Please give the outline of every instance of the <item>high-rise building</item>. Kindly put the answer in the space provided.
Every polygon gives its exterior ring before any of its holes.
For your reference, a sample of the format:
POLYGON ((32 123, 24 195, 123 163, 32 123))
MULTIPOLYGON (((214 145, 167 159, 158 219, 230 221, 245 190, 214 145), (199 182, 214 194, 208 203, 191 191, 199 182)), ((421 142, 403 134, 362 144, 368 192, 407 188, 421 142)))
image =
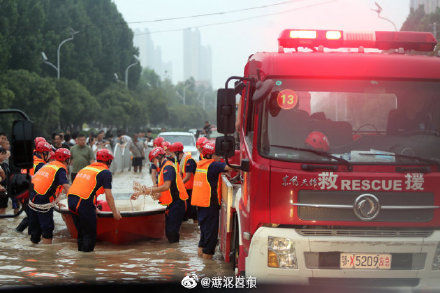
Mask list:
POLYGON ((434 13, 439 6, 440 8, 440 0, 410 0, 410 8, 416 10, 419 6, 423 5, 424 7, 425 13, 430 14, 430 13, 434 13))
POLYGON ((134 36, 133 40, 134 46, 139 47, 139 56, 140 62, 142 67, 147 67, 152 69, 162 78, 172 78, 172 62, 164 62, 162 59, 162 54, 160 46, 155 46, 153 42, 149 33, 149 30, 146 28, 142 30, 138 29, 134 29, 134 36))
POLYGON ((212 59, 211 48, 208 46, 201 46, 201 37, 200 33, 198 29, 192 29, 188 28, 183 31, 183 76, 185 80, 192 77, 197 81, 206 83, 211 84, 212 76, 212 59))

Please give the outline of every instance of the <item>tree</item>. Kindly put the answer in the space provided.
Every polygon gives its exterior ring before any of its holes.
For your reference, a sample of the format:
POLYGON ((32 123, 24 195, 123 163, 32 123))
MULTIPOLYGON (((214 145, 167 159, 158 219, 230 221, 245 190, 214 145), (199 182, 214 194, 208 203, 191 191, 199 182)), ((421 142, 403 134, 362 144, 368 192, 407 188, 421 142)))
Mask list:
POLYGON ((98 111, 98 103, 95 97, 91 95, 87 89, 77 81, 62 78, 56 82, 56 87, 59 93, 62 107, 60 113, 60 125, 63 130, 81 130, 82 124, 92 122, 97 119, 96 114, 98 111))
MULTIPOLYGON (((78 31, 73 40, 63 45, 60 56, 62 77, 76 80, 87 87, 92 94, 100 93, 113 82, 114 73, 119 73, 122 77, 128 65, 134 61, 133 55, 138 55, 138 51, 133 45, 133 33, 111 0, 101 0, 97 1, 87 0, 68 1, 64 0, 0 0, 0 70, 7 69, 24 69, 51 77, 56 77, 56 71, 42 61, 41 51, 44 51, 52 63, 56 64, 58 45, 65 39, 72 35, 72 30, 78 31)), ((140 66, 136 66, 130 69, 130 88, 135 89, 140 73, 140 66)))
POLYGON ((139 116, 143 114, 139 110, 140 108, 139 101, 126 89, 124 85, 118 84, 114 84, 101 93, 97 98, 99 105, 99 111, 97 117, 101 123, 107 126, 118 128, 124 128, 126 129, 130 127, 136 126, 139 116))
MULTIPOLYGON (((431 32, 433 31, 434 23, 440 28, 440 10, 438 7, 435 13, 425 14, 423 6, 419 6, 416 10, 412 10, 405 21, 402 26, 401 31, 420 31, 431 32)), ((435 37, 438 39, 440 36, 440 29, 437 29, 437 34, 435 37)))
POLYGON ((57 92, 54 80, 43 78, 34 73, 24 70, 10 70, 0 76, 0 83, 8 90, 14 94, 6 93, 6 96, 0 97, 8 99, 0 101, 2 106, 20 109, 27 113, 34 122, 37 135, 49 135, 50 131, 59 127, 59 117, 61 105, 58 90, 57 92))

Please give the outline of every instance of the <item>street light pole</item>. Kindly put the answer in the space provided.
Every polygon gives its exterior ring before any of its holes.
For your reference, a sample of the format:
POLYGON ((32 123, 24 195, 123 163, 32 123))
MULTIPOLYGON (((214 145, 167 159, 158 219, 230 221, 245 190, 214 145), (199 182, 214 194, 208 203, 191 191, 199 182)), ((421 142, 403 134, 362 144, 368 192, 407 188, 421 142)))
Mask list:
POLYGON ((189 85, 190 84, 186 84, 183 89, 183 104, 186 105, 186 89, 189 85))
POLYGON ((128 72, 130 68, 138 63, 139 62, 137 59, 137 61, 131 64, 126 68, 125 75, 125 82, 127 89, 128 87, 128 72))
POLYGON ((67 42, 73 40, 73 36, 78 33, 80 33, 77 31, 72 31, 72 36, 62 41, 59 45, 57 51, 57 66, 48 61, 46 54, 43 52, 42 51, 43 62, 49 65, 54 68, 57 72, 57 79, 61 78, 60 77, 60 50, 62 46, 63 45, 67 42))

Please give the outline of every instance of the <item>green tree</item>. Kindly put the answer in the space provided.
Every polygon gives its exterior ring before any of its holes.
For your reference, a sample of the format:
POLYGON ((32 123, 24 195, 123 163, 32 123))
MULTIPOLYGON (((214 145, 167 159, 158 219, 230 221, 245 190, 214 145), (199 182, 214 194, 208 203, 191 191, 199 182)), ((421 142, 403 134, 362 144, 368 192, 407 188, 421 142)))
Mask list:
POLYGON ((103 125, 118 128, 122 128, 127 129, 135 125, 138 120, 140 109, 139 101, 121 84, 114 84, 97 96, 97 98, 99 105, 99 111, 96 116, 103 125))
MULTIPOLYGON (((61 106, 59 95, 54 81, 48 78, 43 78, 34 73, 24 70, 10 70, 0 76, 0 83, 11 92, 6 92, 6 101, 1 102, 2 106, 20 109, 27 113, 31 119, 35 124, 36 134, 49 136, 51 130, 59 127, 59 118, 61 106)), ((1 98, 5 98, 3 95, 1 98)))
POLYGON ((87 89, 77 81, 62 78, 56 82, 56 87, 59 93, 62 107, 60 113, 60 123, 61 129, 68 130, 81 130, 82 124, 92 122, 96 120, 96 114, 98 111, 98 103, 95 97, 91 95, 87 89))

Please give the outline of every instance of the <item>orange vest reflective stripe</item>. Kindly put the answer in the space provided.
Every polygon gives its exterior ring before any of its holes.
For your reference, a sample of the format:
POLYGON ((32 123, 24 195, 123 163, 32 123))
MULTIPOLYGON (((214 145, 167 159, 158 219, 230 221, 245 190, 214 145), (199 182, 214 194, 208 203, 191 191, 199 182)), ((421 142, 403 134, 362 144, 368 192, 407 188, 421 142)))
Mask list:
MULTIPOLYGON (((32 178, 32 184, 33 182, 35 192, 41 195, 45 195, 54 182, 57 171, 61 168, 65 169, 67 175, 67 170, 63 163, 57 161, 53 161, 53 162, 46 164, 40 169, 38 171, 32 178)), ((50 197, 50 202, 54 201, 54 197, 50 197)))
MULTIPOLYGON (((188 199, 188 194, 187 194, 185 186, 181 177, 177 171, 176 165, 172 163, 173 162, 167 160, 163 166, 162 167, 159 176, 158 183, 158 187, 164 184, 163 172, 166 166, 172 166, 175 170, 176 174, 176 178, 175 180, 176 184, 179 194, 180 200, 184 200, 188 199)), ((164 205, 168 205, 172 203, 173 200, 170 189, 167 190, 162 192, 161 191, 161 195, 159 199, 160 204, 164 205)))
POLYGON ((176 157, 175 161, 175 165, 177 173, 178 174, 175 174, 180 176, 181 174, 180 165, 176 157))
MULTIPOLYGON (((69 195, 72 194, 77 196, 85 200, 89 199, 93 192, 96 186, 97 182, 97 177, 99 173, 105 170, 109 169, 107 165, 103 163, 99 162, 95 162, 85 167, 78 172, 69 190, 69 195)), ((96 195, 93 201, 96 202, 96 196, 104 193, 104 188, 102 187, 96 191, 96 195)))
MULTIPOLYGON (((186 170, 185 172, 186 165, 189 159, 192 159, 191 154, 192 153, 186 153, 184 158, 183 160, 183 164, 181 170, 182 168, 182 178, 183 180, 186 176, 186 170)), ((190 178, 187 182, 184 183, 187 190, 192 190, 193 188, 194 179, 194 175, 195 174, 191 173, 190 178)))
MULTIPOLYGON (((205 159, 198 162, 196 172, 194 177, 194 181, 192 194, 191 205, 195 206, 204 207, 209 207, 211 203, 211 186, 209 183, 207 176, 209 166, 215 161, 212 159, 205 159)), ((221 203, 221 199, 219 191, 219 185, 218 183, 217 193, 218 201, 219 205, 221 203)), ((220 177, 219 180, 220 183, 220 177)))

